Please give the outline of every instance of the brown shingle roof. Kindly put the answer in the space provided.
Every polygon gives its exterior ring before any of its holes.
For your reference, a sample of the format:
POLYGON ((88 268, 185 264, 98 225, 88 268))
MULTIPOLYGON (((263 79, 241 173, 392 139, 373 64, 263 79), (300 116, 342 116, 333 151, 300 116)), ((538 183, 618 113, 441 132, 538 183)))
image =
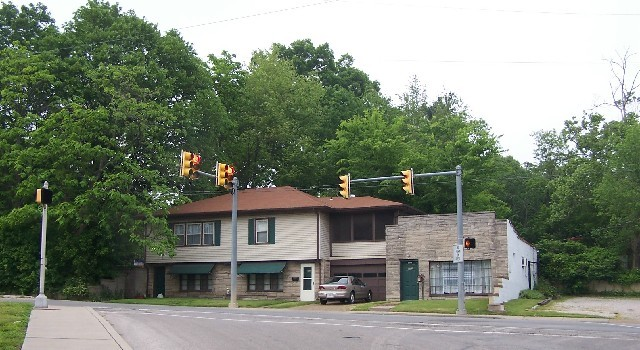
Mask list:
POLYGON ((326 197, 318 198, 318 200, 322 202, 329 207, 333 209, 361 209, 368 208, 372 209, 377 208, 402 207, 405 206, 404 204, 397 202, 390 201, 368 196, 363 197, 352 197, 348 199, 345 199, 341 197, 326 197))
MULTIPOLYGON (((333 198, 324 197, 318 198, 289 186, 279 187, 262 188, 239 190, 238 195, 238 212, 265 211, 283 211, 319 209, 328 211, 343 210, 395 208, 418 214, 422 212, 401 203, 370 197, 354 197, 347 200, 341 197, 333 198)), ((230 213, 232 205, 232 194, 227 194, 173 207, 169 211, 170 216, 188 215, 230 213)))
MULTIPOLYGON (((312 196, 288 186, 282 187, 263 188, 240 190, 238 193, 238 211, 280 210, 309 209, 317 208, 325 206, 316 197, 312 196)), ((226 194, 224 195, 210 198, 174 207, 169 210, 169 215, 181 215, 231 212, 232 202, 232 194, 226 194)))

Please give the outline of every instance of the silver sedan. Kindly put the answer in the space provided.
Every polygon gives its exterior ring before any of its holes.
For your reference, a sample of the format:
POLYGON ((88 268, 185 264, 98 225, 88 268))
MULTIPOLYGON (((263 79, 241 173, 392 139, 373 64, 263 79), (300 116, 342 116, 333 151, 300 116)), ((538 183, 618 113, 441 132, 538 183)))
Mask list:
POLYGON ((372 293, 365 283, 358 278, 353 276, 334 276, 332 279, 319 286, 319 293, 318 293, 321 304, 326 304, 330 300, 339 300, 344 303, 346 302, 353 303, 358 299, 368 301, 372 301, 372 293))

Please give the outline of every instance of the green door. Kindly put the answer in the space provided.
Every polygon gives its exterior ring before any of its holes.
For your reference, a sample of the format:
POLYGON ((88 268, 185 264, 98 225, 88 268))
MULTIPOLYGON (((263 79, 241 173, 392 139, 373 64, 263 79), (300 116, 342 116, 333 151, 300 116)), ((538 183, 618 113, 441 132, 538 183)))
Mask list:
POLYGON ((153 286, 154 288, 154 292, 153 297, 157 297, 161 293, 164 297, 165 291, 165 267, 163 266, 157 266, 155 267, 154 268, 154 282, 153 286))
POLYGON ((419 276, 418 260, 400 260, 400 300, 419 300, 419 295, 418 274, 419 276))

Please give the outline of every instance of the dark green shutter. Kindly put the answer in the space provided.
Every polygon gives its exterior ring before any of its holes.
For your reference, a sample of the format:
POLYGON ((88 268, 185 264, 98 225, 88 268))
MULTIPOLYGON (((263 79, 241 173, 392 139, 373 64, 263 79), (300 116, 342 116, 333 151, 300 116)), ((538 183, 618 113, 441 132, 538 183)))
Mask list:
POLYGON ((268 243, 271 244, 275 244, 275 217, 270 217, 272 218, 268 218, 268 243))
POLYGON ((221 220, 220 222, 219 220, 214 222, 214 245, 216 246, 220 246, 221 244, 221 220))
POLYGON ((254 223, 254 219, 249 219, 248 222, 248 244, 250 245, 254 245, 255 243, 255 234, 254 223))

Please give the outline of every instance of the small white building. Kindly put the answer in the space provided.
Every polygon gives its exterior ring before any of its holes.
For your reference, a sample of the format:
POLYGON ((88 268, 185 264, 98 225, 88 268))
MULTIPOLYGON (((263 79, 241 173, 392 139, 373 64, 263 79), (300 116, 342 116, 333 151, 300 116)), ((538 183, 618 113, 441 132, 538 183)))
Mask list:
MULTIPOLYGON (((407 300, 452 295, 458 292, 458 264, 453 262, 453 249, 457 241, 457 228, 456 213, 443 215, 420 215, 399 217, 397 224, 387 226, 386 231, 387 255, 386 253, 387 300, 407 300)), ((464 250, 464 282, 466 295, 489 296, 490 306, 498 306, 509 300, 517 298, 521 290, 534 288, 537 280, 537 251, 534 247, 519 237, 509 220, 497 220, 493 212, 463 213, 463 236, 476 239, 476 248, 464 250)))

